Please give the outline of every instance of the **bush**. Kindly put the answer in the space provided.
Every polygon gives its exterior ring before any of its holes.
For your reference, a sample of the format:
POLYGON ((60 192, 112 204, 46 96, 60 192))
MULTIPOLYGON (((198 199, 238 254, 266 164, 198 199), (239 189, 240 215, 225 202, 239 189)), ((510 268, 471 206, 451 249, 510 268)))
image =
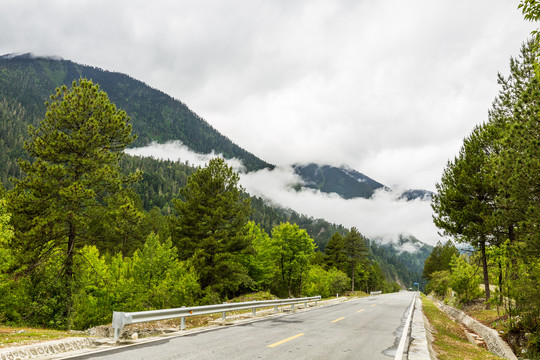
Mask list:
POLYGON ((318 265, 315 265, 310 268, 305 279, 303 293, 307 296, 312 296, 321 295, 323 298, 332 296, 338 293, 342 293, 346 291, 350 285, 350 278, 341 271, 334 268, 327 271, 318 265))
POLYGON ((176 257, 176 248, 172 246, 170 239, 161 242, 157 235, 151 234, 147 239, 142 249, 135 252, 132 258, 122 258, 121 252, 109 259, 100 255, 98 249, 93 246, 86 246, 75 256, 76 270, 76 290, 74 294, 73 321, 74 328, 82 329, 110 322, 113 310, 120 311, 139 311, 169 308, 191 305, 199 296, 200 289, 195 271, 185 262, 179 261, 176 257))
POLYGON ((426 287, 426 293, 434 292, 436 296, 444 297, 447 293, 450 286, 450 272, 446 270, 442 271, 436 271, 431 274, 431 279, 426 287))
POLYGON ((450 286, 457 294, 458 300, 462 303, 467 303, 479 296, 480 292, 479 285, 481 281, 474 267, 468 263, 466 257, 462 256, 458 257, 454 256, 451 262, 450 286))

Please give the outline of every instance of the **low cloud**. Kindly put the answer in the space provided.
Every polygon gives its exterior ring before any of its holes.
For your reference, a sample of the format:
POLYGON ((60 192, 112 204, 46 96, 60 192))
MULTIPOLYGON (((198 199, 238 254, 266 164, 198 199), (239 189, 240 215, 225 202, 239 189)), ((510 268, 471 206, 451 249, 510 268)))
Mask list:
MULTIPOLYGON (((126 150, 126 153, 137 156, 150 157, 157 159, 176 161, 180 161, 195 167, 204 166, 212 159, 218 157, 224 158, 222 154, 217 154, 213 151, 208 154, 202 154, 193 152, 180 141, 171 141, 161 144, 153 142, 146 146, 138 148, 131 148, 126 150)), ((233 158, 234 159, 225 159, 227 164, 233 168, 237 172, 245 172, 246 170, 241 160, 233 158)))
MULTIPOLYGON (((432 210, 429 202, 420 200, 407 201, 399 198, 400 191, 377 191, 371 199, 344 199, 335 194, 330 194, 311 189, 295 190, 292 185, 302 182, 300 178, 296 175, 291 167, 283 166, 271 170, 267 169, 241 175, 242 184, 250 194, 264 197, 284 207, 290 208, 300 213, 317 218, 323 218, 333 223, 341 224, 347 227, 355 227, 364 235, 371 239, 386 243, 396 243, 401 235, 412 235, 423 242, 434 245, 439 239, 436 229, 432 221, 432 210)), ((411 249, 403 249, 407 252, 411 249)))
MULTIPOLYGON (((399 198, 401 188, 390 191, 378 190, 371 199, 344 199, 335 194, 330 194, 311 189, 295 190, 294 185, 302 183, 302 179, 298 176, 290 166, 279 166, 272 170, 264 169, 259 171, 247 173, 240 171, 240 184, 252 195, 262 197, 277 205, 294 210, 299 213, 316 218, 322 218, 330 222, 343 225, 347 227, 355 227, 364 235, 371 239, 386 243, 396 243, 401 235, 412 235, 423 242, 433 245, 439 240, 436 229, 432 222, 432 210, 429 202, 420 200, 408 201, 399 198)), ((128 154, 187 162, 195 166, 204 166, 211 158, 222 155, 213 153, 204 155, 195 153, 178 141, 163 144, 153 143, 147 146, 128 150, 128 154)), ((225 160, 237 171, 244 169, 239 159, 225 160)), ((413 249, 402 249, 407 252, 413 249)))

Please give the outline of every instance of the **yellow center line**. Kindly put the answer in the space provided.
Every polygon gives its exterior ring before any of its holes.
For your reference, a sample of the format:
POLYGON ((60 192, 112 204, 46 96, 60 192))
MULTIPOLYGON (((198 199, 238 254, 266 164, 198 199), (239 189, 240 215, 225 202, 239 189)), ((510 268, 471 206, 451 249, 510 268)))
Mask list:
POLYGON ((366 311, 364 310, 366 309, 361 309, 356 312, 359 312, 366 311))
POLYGON ((280 341, 267 346, 267 347, 271 348, 282 344, 297 338, 303 336, 304 334, 305 333, 300 333, 298 334, 293 336, 286 339, 280 341))
POLYGON ((344 319, 345 319, 345 317, 341 317, 341 318, 336 319, 330 322, 335 323, 344 319))
POLYGON ((377 306, 376 305, 376 304, 372 304, 371 307, 377 306))

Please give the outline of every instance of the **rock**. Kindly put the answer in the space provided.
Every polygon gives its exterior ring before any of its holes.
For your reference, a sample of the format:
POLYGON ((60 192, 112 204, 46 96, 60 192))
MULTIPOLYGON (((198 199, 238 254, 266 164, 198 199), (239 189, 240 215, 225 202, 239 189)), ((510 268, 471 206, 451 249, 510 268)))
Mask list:
POLYGON ((131 336, 131 337, 133 340, 137 340, 139 336, 138 337, 138 333, 133 333, 131 336))

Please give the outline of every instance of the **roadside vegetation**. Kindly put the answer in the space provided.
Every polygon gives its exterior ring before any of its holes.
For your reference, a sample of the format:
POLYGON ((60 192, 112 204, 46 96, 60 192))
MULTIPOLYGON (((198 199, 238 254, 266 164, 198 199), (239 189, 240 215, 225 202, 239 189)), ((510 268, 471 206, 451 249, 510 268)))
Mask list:
POLYGON ((55 340, 68 337, 81 336, 71 332, 58 330, 37 328, 17 327, 11 327, 0 325, 0 348, 13 346, 14 345, 20 346, 33 344, 49 340, 55 340))
MULTIPOLYGON (((476 127, 464 140, 460 152, 448 162, 433 198, 434 222, 441 232, 453 241, 438 244, 426 261, 423 275, 429 282, 425 290, 466 310, 481 297, 485 311, 472 310, 471 315, 500 330, 517 355, 540 359, 540 241, 540 114, 539 31, 532 31, 532 37, 523 44, 519 56, 510 59, 510 71, 507 77, 499 74, 498 79, 501 89, 488 113, 488 119, 476 127), (459 252, 454 244, 460 244, 459 252)), ((540 20, 540 2, 525 0, 518 4, 526 20, 536 22, 540 20)))
POLYGON ((438 309, 434 302, 424 296, 422 299, 423 306, 423 310, 431 325, 433 330, 433 334, 434 338, 433 347, 439 360, 452 360, 456 359, 469 360, 492 360, 503 359, 488 351, 487 349, 471 344, 467 339, 464 328, 458 323, 449 318, 445 313, 438 309))

